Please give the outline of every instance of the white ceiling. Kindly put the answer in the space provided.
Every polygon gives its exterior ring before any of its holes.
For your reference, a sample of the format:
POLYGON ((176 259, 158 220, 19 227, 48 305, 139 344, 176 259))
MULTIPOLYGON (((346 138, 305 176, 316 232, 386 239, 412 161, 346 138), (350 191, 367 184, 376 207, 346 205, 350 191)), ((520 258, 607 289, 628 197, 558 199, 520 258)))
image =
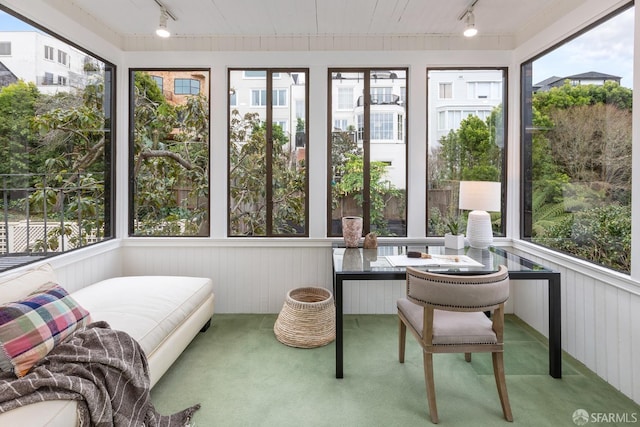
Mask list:
MULTIPOLYGON (((358 37, 381 36, 460 36, 465 24, 459 18, 473 0, 160 0, 177 20, 169 19, 168 25, 175 38, 197 37, 202 38, 254 36, 278 38, 296 36, 353 36, 358 37)), ((42 0, 47 4, 121 46, 133 40, 152 37, 159 20, 160 9, 155 0, 42 0)), ((535 33, 582 4, 586 0, 478 0, 474 10, 476 26, 481 36, 499 36, 513 39, 535 33)))

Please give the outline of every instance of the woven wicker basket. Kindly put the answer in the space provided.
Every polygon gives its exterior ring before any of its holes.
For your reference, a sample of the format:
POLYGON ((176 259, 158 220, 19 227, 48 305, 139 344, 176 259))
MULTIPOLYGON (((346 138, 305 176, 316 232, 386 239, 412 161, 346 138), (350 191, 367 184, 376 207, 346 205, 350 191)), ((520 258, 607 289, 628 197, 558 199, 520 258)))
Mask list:
POLYGON ((335 340, 335 307, 332 293, 325 288, 311 287, 293 289, 288 292, 282 309, 274 325, 274 332, 277 339, 284 344, 294 347, 303 348, 311 348, 323 346, 335 340))

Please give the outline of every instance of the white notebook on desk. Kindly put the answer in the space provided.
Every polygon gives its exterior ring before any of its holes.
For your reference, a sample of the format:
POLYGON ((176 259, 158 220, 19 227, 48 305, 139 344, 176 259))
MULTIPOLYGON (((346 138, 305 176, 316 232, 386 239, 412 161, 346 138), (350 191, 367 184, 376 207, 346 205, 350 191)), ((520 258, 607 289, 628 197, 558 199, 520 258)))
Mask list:
POLYGON ((454 267, 483 267, 483 264, 465 255, 434 255, 430 258, 411 258, 406 255, 389 255, 385 257, 391 265, 395 267, 405 267, 409 266, 416 267, 422 266, 429 267, 427 266, 454 267))

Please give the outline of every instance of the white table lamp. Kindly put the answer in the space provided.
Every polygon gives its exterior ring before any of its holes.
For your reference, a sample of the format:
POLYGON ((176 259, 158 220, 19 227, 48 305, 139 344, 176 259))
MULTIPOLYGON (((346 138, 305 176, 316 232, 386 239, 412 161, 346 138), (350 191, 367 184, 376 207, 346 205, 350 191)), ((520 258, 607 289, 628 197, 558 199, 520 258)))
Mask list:
POLYGON ((493 243, 493 233, 491 223, 491 219, 488 211, 501 211, 501 182, 477 181, 460 181, 459 202, 459 209, 464 210, 471 210, 468 216, 467 229, 466 234, 470 247, 486 249, 493 243))

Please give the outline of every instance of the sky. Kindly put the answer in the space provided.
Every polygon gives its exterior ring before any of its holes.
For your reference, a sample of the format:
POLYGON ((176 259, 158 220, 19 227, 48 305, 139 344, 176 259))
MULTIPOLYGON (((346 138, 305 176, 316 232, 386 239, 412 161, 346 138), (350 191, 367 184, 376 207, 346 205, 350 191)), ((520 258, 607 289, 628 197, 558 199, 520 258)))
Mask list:
POLYGON ((0 31, 33 31, 34 27, 20 20, 5 12, 0 10, 0 31))
POLYGON ((622 77, 621 85, 632 89, 633 83, 633 39, 634 9, 633 7, 620 14, 540 58, 533 63, 533 83, 537 83, 549 77, 554 76, 562 77, 592 71, 604 73, 622 77))

